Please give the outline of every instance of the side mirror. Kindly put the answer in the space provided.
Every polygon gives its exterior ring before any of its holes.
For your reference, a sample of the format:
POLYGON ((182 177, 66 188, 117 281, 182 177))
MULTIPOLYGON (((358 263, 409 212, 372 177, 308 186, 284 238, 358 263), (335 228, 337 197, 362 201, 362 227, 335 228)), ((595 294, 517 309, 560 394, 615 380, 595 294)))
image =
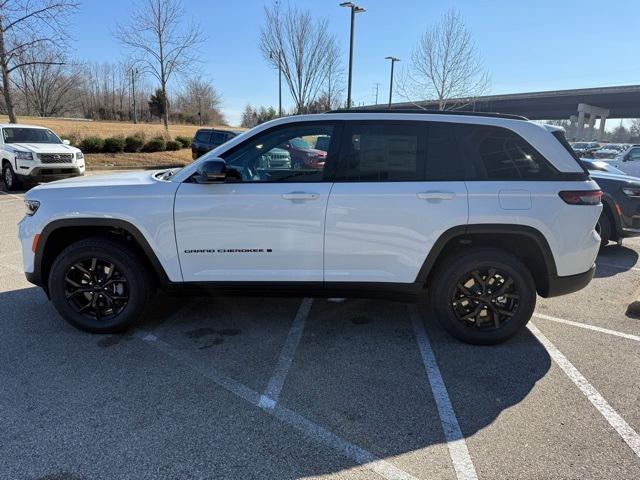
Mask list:
POLYGON ((67 139, 63 139, 62 142, 65 145, 70 145, 70 141, 67 139))
POLYGON ((203 161, 197 170, 198 178, 198 183, 217 183, 224 182, 227 177, 226 162, 220 158, 216 158, 204 161, 203 161))

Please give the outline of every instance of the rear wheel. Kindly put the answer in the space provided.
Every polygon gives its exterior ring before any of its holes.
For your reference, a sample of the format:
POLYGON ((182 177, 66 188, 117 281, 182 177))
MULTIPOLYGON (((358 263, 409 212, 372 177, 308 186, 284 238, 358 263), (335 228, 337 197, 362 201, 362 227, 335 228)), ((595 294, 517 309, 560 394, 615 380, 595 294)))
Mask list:
POLYGON ((151 280, 145 264, 140 259, 126 244, 109 239, 95 238, 77 242, 64 249, 53 263, 49 280, 49 290, 53 304, 64 319, 79 329, 97 333, 113 333, 123 331, 142 316, 150 300, 153 290, 151 280))
POLYGON ((474 344, 497 344, 505 341, 517 333, 530 319, 534 311, 536 299, 536 290, 534 281, 526 266, 515 257, 507 252, 491 248, 476 248, 447 259, 437 271, 430 292, 430 299, 438 320, 445 330, 456 338, 464 342, 474 344))
POLYGON ((601 248, 606 247, 611 239, 612 231, 612 223, 609 216, 607 212, 603 209, 596 226, 596 229, 601 239, 601 248))
POLYGON ((9 162, 4 162, 2 170, 2 179, 5 186, 8 191, 17 190, 21 188, 21 184, 9 162))

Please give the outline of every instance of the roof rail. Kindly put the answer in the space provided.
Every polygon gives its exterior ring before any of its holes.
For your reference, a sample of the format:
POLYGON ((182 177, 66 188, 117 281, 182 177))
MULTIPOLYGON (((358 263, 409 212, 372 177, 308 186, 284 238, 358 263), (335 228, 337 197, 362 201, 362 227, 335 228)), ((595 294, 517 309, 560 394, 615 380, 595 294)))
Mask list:
POLYGON ((457 110, 436 110, 414 109, 373 109, 361 108, 355 109, 338 109, 325 112, 326 113, 390 113, 413 114, 426 114, 449 115, 488 117, 509 119, 520 120, 528 120, 526 117, 518 115, 489 112, 473 112, 457 110))

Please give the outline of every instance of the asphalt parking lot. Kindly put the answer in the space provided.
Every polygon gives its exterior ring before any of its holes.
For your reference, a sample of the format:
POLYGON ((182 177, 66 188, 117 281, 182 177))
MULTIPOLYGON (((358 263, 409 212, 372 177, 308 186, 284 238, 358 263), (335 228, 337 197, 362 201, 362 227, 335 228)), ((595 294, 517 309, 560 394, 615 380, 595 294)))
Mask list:
POLYGON ((105 479, 332 478, 349 479, 396 478, 438 479, 555 478, 640 479, 640 320, 630 304, 640 298, 640 240, 626 240, 623 246, 610 246, 598 258, 597 276, 586 289, 570 296, 537 301, 536 315, 528 328, 508 343, 494 347, 471 347, 444 335, 426 308, 385 301, 257 298, 158 298, 150 316, 129 334, 119 336, 86 334, 68 326, 57 314, 43 292, 25 281, 16 233, 23 210, 21 195, 0 194, 0 479, 105 479))

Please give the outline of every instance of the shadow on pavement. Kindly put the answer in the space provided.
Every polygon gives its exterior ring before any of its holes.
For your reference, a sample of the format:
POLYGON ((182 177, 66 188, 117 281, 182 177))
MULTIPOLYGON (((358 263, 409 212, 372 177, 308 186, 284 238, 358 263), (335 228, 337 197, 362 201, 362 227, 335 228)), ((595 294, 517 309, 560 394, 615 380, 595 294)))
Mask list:
MULTIPOLYGON (((11 395, 0 393, 0 409, 11 428, 0 434, 0 457, 12 460, 0 466, 0 477, 10 478, 16 467, 30 478, 64 472, 88 478, 118 478, 127 472, 147 472, 137 478, 189 478, 214 475, 218 478, 297 478, 338 472, 356 466, 355 462, 219 387, 196 371, 125 335, 110 342, 109 337, 82 333, 65 324, 38 288, 30 288, 0 293, 0 331, 6 346, 0 353, 0 380, 11 395), (42 452, 36 458, 30 452, 42 452)), ((351 300, 337 304, 318 299, 314 303, 281 396, 281 405, 418 477, 426 463, 447 476, 454 475, 444 443, 444 436, 406 305, 394 302, 351 300), (429 449, 420 453, 422 466, 413 464, 401 455, 432 445, 444 445, 438 454, 429 449)), ((242 375, 259 375, 259 385, 268 381, 289 328, 300 300, 224 298, 193 300, 160 296, 141 328, 158 329, 171 317, 172 328, 165 328, 166 341, 192 351, 202 368, 230 369, 242 383, 252 383, 242 375), (235 329, 238 333, 226 337, 226 343, 199 350, 195 328, 235 329), (257 358, 243 359, 252 348, 257 358), (264 345, 274 347, 263 355, 264 345), (229 348, 222 355, 219 346, 229 348)), ((490 425, 504 411, 524 400, 552 364, 546 351, 526 329, 507 344, 491 347, 474 347, 454 341, 429 321, 427 326, 432 346, 465 438, 490 425)))
POLYGON ((634 249, 619 245, 610 245, 601 250, 596 260, 597 267, 595 278, 599 278, 610 277, 626 271, 635 266, 638 261, 638 254, 634 249))

